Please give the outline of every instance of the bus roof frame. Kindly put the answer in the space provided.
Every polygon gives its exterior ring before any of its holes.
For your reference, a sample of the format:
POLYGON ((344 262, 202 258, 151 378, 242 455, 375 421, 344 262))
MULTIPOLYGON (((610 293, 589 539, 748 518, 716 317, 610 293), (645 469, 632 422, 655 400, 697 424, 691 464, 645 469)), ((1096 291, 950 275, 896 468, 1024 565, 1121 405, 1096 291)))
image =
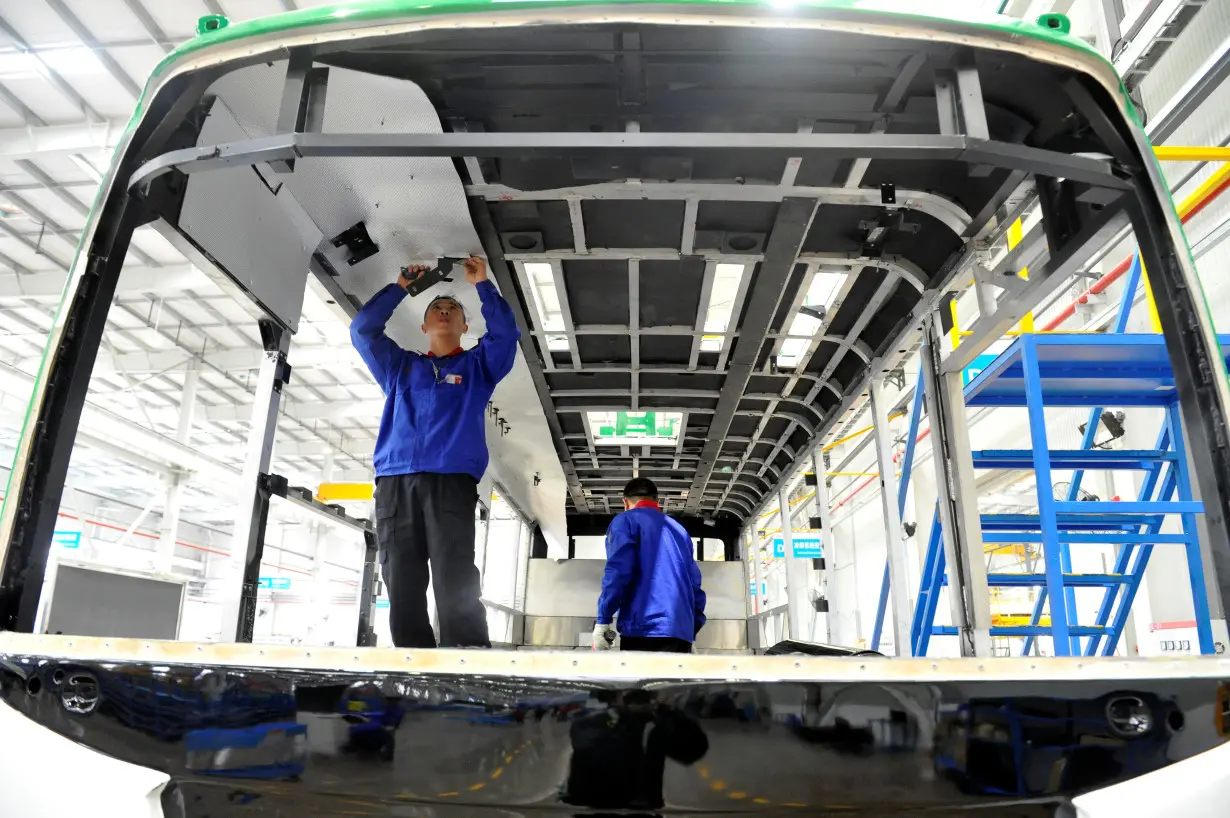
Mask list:
MULTIPOLYGON (((1138 123, 1132 105, 1105 60, 1077 40, 1031 24, 987 25, 864 9, 860 3, 832 0, 801 5, 792 24, 985 46, 1068 67, 1100 84, 1120 110, 1114 120, 1093 96, 1075 102, 1136 184, 1127 184, 1100 160, 1060 155, 974 136, 947 134, 904 140, 883 133, 848 139, 811 135, 738 139, 736 146, 655 134, 573 135, 449 134, 433 138, 375 139, 344 135, 283 134, 262 143, 187 149, 167 156, 165 149, 192 105, 219 71, 300 47, 325 46, 333 33, 341 47, 352 47, 358 32, 376 39, 467 22, 479 27, 620 19, 670 25, 689 15, 702 19, 712 4, 682 2, 664 14, 659 6, 627 5, 617 9, 534 3, 531 9, 443 2, 408 23, 405 3, 377 3, 346 21, 318 9, 275 22, 228 28, 181 48, 158 68, 121 144, 82 243, 51 338, 22 436, 8 493, 0 523, 0 628, 30 626, 39 593, 24 582, 41 568, 94 355, 87 341, 100 333, 110 298, 132 230, 148 216, 142 201, 116 188, 126 181, 143 182, 175 167, 181 170, 255 161, 259 156, 284 162, 319 151, 402 151, 401 155, 472 156, 513 151, 615 151, 770 150, 789 157, 810 152, 867 158, 879 156, 947 157, 1086 180, 1114 190, 1133 189, 1142 200, 1123 204, 1135 219, 1143 253, 1158 276, 1154 288, 1168 341, 1175 343, 1176 376, 1193 431, 1194 460, 1209 513, 1210 535, 1224 546, 1213 548, 1223 599, 1230 600, 1230 451, 1227 443, 1225 408, 1230 401, 1224 378, 1211 377, 1210 350, 1216 347, 1206 309, 1191 296, 1199 287, 1179 225, 1138 126, 1124 139, 1122 123, 1138 123), (1200 404, 1222 410, 1201 413, 1200 404), (12 479, 22 480, 15 494, 12 479)), ((1108 207, 1104 217, 1073 236, 1063 236, 1043 226, 1038 229, 1059 246, 1052 260, 1038 268, 1038 289, 1058 283, 1098 243, 1117 233, 1123 212, 1108 207)), ((971 242, 931 282, 895 339, 914 337, 956 279, 977 259, 980 249, 971 242)), ((706 445, 688 500, 688 511, 698 510, 724 432, 744 395, 745 377, 741 388, 724 392, 714 413, 717 436, 706 445)), ((725 6, 702 21, 709 25, 781 25, 762 4, 725 6)), ((482 212, 488 205, 476 196, 471 202, 500 287, 516 286, 482 212)), ((870 369, 860 383, 846 385, 839 406, 808 431, 812 444, 862 399, 870 369)), ((992 341, 993 327, 978 325, 963 354, 975 354, 992 341)), ((799 256, 766 249, 764 265, 778 257, 776 278, 783 278, 799 256)), ((808 451, 791 452, 789 466, 770 469, 782 480, 806 462, 808 451)), ((786 198, 795 203, 794 228, 806 228, 802 212, 817 205, 816 198, 786 198)), ((770 490, 758 507, 744 509, 750 517, 773 498, 770 490)), ((967 227, 989 236, 1007 225, 983 233, 988 222, 967 227)), ((830 386, 821 375, 812 394, 830 386)), ((768 308, 761 304, 755 311, 767 321, 768 308)), ((750 371, 745 362, 732 360, 732 366, 750 371)), ((885 373, 894 361, 878 361, 885 373)))

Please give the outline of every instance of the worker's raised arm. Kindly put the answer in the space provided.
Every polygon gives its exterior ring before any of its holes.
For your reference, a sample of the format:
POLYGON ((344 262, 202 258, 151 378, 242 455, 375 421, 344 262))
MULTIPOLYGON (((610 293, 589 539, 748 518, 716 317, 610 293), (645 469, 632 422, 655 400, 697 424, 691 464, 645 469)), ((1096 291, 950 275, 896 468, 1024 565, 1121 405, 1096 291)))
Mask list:
MULTIPOLYGON (((412 280, 400 273, 397 282, 388 285, 376 293, 359 311, 351 322, 350 331, 353 344, 377 382, 387 394, 391 374, 396 373, 401 362, 408 353, 403 350, 385 334, 385 329, 393 312, 406 296, 406 287, 412 280)), ((412 272, 419 271, 424 268, 412 268, 412 272)))
POLYGON ((694 607, 694 635, 699 632, 706 622, 705 610, 707 598, 702 586, 702 576, 697 564, 694 559, 690 564, 690 576, 693 587, 694 607))
POLYGON ((633 523, 624 515, 620 515, 613 520, 607 533, 606 542, 607 559, 598 606, 597 623, 602 626, 611 624, 616 613, 620 613, 620 606, 635 573, 637 544, 633 523))
POLYGON ((513 311, 492 282, 488 279, 486 264, 481 258, 472 257, 465 262, 467 280, 477 288, 481 303, 481 310, 486 326, 486 332, 479 342, 478 349, 481 362, 492 382, 498 382, 510 372, 514 364, 520 333, 513 311))

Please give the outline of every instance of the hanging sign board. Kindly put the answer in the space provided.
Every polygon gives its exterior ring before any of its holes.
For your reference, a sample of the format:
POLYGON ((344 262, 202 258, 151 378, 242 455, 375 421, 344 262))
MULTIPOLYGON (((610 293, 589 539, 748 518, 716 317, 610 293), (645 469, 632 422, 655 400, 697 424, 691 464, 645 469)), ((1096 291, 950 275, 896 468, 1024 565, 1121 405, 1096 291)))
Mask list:
POLYGON ((999 354, 980 354, 969 365, 962 370, 962 380, 963 386, 967 386, 973 380, 997 358, 999 354))
MULTIPOLYGON (((821 541, 819 535, 810 535, 800 534, 792 537, 794 556, 798 558, 819 558, 823 556, 821 541)), ((785 554, 784 547, 784 541, 782 537, 778 536, 773 539, 773 558, 784 558, 785 554)))
POLYGON ((262 589, 275 590, 289 590, 291 583, 291 579, 287 577, 260 577, 258 581, 258 587, 262 589))
POLYGON ((54 531, 52 538, 52 543, 66 549, 79 549, 82 535, 80 531, 54 531))

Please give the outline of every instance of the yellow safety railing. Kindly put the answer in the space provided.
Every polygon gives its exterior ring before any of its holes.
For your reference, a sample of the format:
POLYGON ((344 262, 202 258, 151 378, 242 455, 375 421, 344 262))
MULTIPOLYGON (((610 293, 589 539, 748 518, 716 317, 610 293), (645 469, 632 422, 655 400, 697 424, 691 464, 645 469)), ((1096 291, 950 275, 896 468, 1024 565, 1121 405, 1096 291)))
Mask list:
MULTIPOLYGON (((1009 227, 1007 234, 1007 244, 1009 253, 1018 246, 1023 237, 1023 223, 1021 218, 1017 218, 1009 227)), ((1022 333, 1034 333, 1034 323, 1032 310, 1026 314, 1018 325, 1018 331, 1022 333)), ((1028 267, 1024 267, 1017 272, 1017 276, 1028 281, 1028 267)))
POLYGON ((1160 161, 1214 162, 1230 162, 1230 147, 1216 146, 1154 146, 1154 153, 1160 161))

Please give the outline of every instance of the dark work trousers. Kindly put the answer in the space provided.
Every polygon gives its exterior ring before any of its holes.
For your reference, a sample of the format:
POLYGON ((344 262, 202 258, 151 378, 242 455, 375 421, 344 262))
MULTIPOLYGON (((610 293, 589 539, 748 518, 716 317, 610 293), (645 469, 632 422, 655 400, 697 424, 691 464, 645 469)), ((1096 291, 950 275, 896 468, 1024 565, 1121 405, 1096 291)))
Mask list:
POLYGON ((431 579, 438 609, 441 647, 490 647, 486 611, 480 600, 481 578, 475 563, 475 513, 477 498, 477 482, 467 474, 417 474, 377 477, 374 495, 382 578, 388 590, 390 631, 396 648, 433 648, 437 646, 428 613, 426 592, 431 579))
POLYGON ((680 653, 692 653, 692 643, 682 639, 670 637, 643 637, 621 636, 620 643, 620 650, 625 651, 667 652, 680 653))

